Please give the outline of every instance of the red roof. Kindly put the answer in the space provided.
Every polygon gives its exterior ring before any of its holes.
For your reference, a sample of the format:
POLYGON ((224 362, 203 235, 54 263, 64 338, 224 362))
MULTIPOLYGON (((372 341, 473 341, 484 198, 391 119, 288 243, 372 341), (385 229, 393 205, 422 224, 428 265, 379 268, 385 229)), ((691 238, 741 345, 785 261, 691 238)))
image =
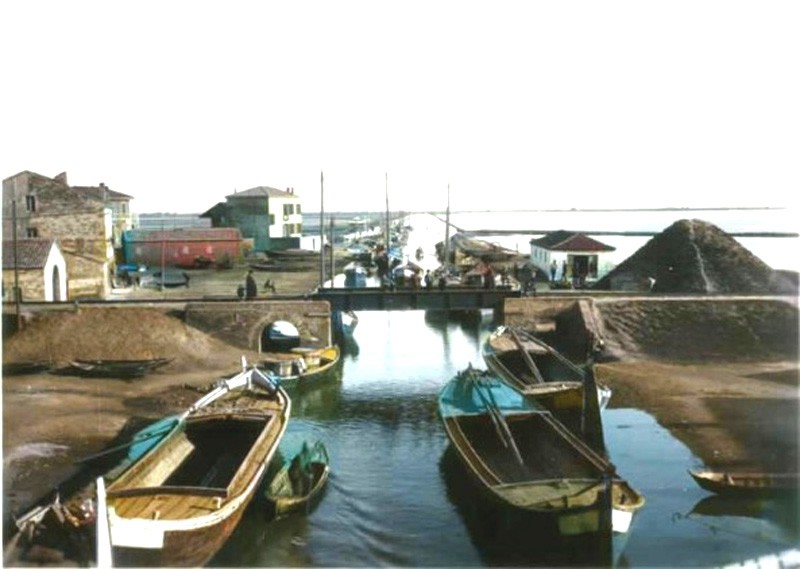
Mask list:
POLYGON ((582 233, 575 233, 563 231, 556 231, 546 235, 539 239, 531 240, 531 243, 541 248, 552 251, 571 252, 602 252, 615 251, 614 247, 602 243, 582 233))

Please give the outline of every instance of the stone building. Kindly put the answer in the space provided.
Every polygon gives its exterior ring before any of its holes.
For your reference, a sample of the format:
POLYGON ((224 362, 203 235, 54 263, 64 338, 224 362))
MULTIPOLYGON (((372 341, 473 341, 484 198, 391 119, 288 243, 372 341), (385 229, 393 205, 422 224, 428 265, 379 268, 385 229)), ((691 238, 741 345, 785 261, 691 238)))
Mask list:
POLYGON ((295 194, 293 188, 289 188, 285 191, 265 186, 260 186, 226 196, 226 202, 221 202, 199 216, 211 219, 212 227, 235 227, 240 230, 243 238, 252 240, 254 251, 276 250, 299 247, 302 230, 302 216, 300 198, 295 194))
POLYGON ((72 186, 77 190, 93 194, 102 199, 105 207, 111 211, 112 234, 111 238, 117 262, 122 262, 122 236, 124 232, 134 228, 134 217, 131 211, 130 202, 133 198, 130 196, 110 189, 102 182, 97 186, 72 186))
POLYGON ((2 251, 3 273, 3 301, 15 300, 13 289, 18 286, 20 293, 20 300, 31 301, 68 301, 67 285, 68 277, 65 258, 54 239, 19 239, 15 242, 5 243, 2 251))
POLYGON ((27 170, 3 180, 3 237, 4 247, 9 245, 15 232, 18 239, 41 238, 57 240, 66 261, 68 276, 68 295, 70 299, 87 298, 104 298, 109 294, 114 263, 114 253, 112 243, 112 214, 99 192, 69 186, 65 172, 52 179, 27 170))

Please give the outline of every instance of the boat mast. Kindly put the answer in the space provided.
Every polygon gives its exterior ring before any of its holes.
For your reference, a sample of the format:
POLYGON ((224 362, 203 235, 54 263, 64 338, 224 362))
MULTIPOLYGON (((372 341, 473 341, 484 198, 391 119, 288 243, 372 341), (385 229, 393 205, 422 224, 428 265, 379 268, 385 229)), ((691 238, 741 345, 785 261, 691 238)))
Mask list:
POLYGON ((450 238, 449 234, 450 230, 450 185, 448 182, 447 191, 447 202, 445 227, 445 234, 444 253, 443 266, 445 270, 445 275, 448 273, 447 269, 449 264, 450 252, 450 238))
POLYGON ((389 253, 390 241, 390 220, 389 207, 388 184, 388 171, 385 174, 385 198, 386 210, 385 217, 386 247, 387 257, 389 253))
POLYGON ((325 266, 324 251, 324 221, 323 223, 324 215, 324 175, 321 170, 320 181, 320 217, 319 221, 320 241, 320 260, 319 287, 323 289, 324 281, 325 266))

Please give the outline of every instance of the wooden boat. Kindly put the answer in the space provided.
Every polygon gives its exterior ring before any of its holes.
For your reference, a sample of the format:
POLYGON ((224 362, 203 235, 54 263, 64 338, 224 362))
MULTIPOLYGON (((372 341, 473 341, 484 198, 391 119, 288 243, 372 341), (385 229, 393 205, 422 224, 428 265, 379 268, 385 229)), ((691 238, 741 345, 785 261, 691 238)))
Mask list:
POLYGON ((489 371, 476 370, 470 366, 445 385, 439 397, 439 412, 450 440, 464 465, 488 496, 522 518, 521 523, 549 524, 554 536, 570 536, 600 532, 627 531, 635 511, 643 506, 644 498, 615 473, 614 466, 594 451, 555 419, 547 409, 512 389, 489 371))
POLYGON ((130 359, 101 359, 95 360, 81 359, 73 360, 67 368, 59 371, 60 374, 75 375, 85 377, 130 378, 141 377, 171 362, 171 358, 155 358, 138 360, 130 359))
POLYGON ((243 362, 242 372, 220 383, 183 413, 176 428, 125 472, 106 487, 106 498, 110 545, 114 564, 171 566, 182 565, 200 566, 208 562, 232 533, 257 489, 286 429, 292 403, 274 378, 243 362))
POLYGON ((277 250, 272 250, 266 251, 266 255, 270 258, 293 261, 298 260, 319 259, 320 253, 319 251, 310 250, 295 248, 287 248, 289 249, 277 250))
POLYGON ((606 406, 611 395, 610 389, 595 383, 592 366, 582 369, 543 341, 521 329, 500 325, 482 345, 482 355, 487 367, 510 386, 527 397, 534 399, 556 415, 557 419, 575 433, 584 437, 597 452, 603 450, 602 429, 600 410, 606 406), (591 393, 596 393, 596 397, 589 397, 591 393))
POLYGON ((2 372, 4 376, 21 375, 36 374, 45 372, 51 369, 53 364, 49 361, 45 360, 38 360, 36 361, 31 361, 11 362, 3 363, 2 372))
POLYGON ((723 495, 747 497, 776 497, 800 493, 800 474, 796 473, 729 472, 697 469, 690 469, 689 473, 699 486, 708 491, 723 495))
POLYGON ((278 517, 302 510, 308 511, 320 496, 328 479, 330 471, 328 453, 322 441, 318 441, 310 448, 305 441, 301 449, 275 476, 268 487, 265 495, 273 507, 275 516, 278 517))
POLYGON ((258 363, 258 367, 277 374, 281 382, 312 379, 319 379, 325 376, 330 372, 340 363, 341 353, 338 345, 334 344, 323 348, 295 347, 286 352, 271 352, 264 354, 265 358, 258 363))

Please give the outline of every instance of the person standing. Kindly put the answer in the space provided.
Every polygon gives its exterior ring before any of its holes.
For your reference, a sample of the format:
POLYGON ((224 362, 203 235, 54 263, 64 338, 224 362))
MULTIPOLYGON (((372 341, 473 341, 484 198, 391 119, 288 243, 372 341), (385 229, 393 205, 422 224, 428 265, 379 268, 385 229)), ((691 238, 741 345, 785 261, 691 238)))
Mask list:
POLYGON ((551 282, 555 282, 556 278, 557 267, 557 263, 555 259, 553 259, 551 263, 550 270, 551 282))
POLYGON ((251 269, 247 274, 245 285, 245 299, 248 300, 255 298, 257 295, 257 287, 256 282, 253 276, 253 272, 251 269))

